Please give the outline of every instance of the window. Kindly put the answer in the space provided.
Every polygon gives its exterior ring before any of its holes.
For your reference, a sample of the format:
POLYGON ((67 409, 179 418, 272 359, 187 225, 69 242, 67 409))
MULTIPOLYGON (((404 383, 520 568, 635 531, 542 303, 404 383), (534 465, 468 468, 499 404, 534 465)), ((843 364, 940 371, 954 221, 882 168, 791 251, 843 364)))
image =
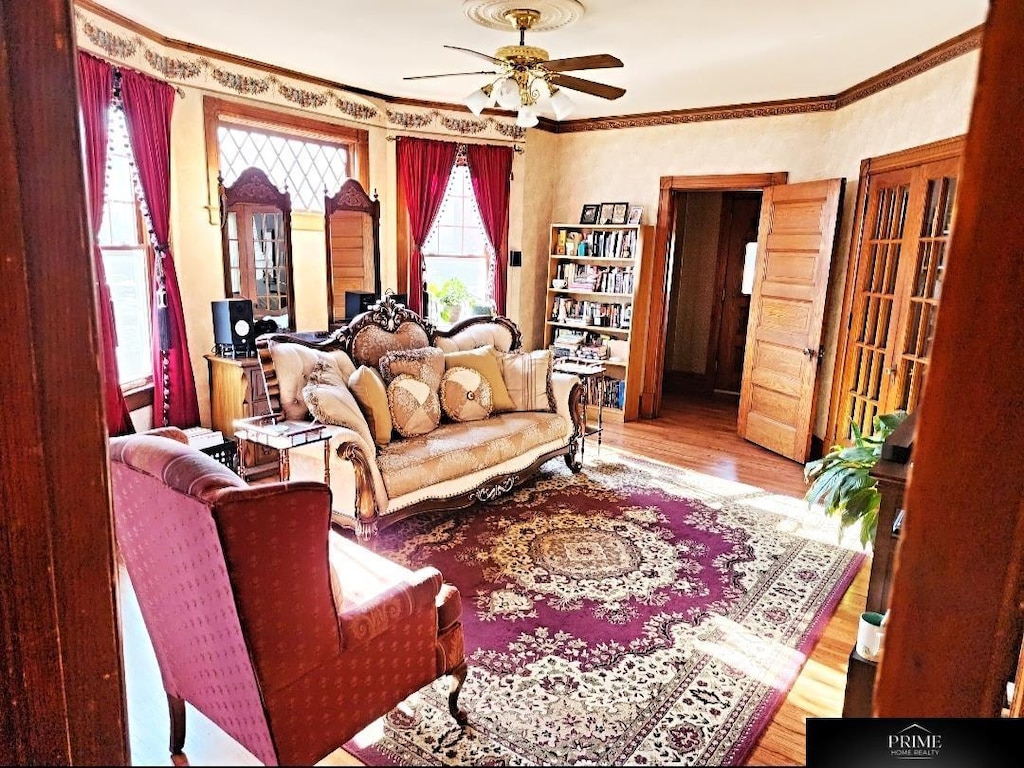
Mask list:
POLYGON ((133 160, 123 112, 115 107, 110 109, 107 169, 103 215, 99 236, 99 242, 113 306, 117 345, 116 350, 119 377, 123 389, 136 388, 152 380, 151 334, 149 290, 150 283, 151 253, 135 188, 133 160))
POLYGON ((210 191, 211 221, 216 224, 218 175, 222 176, 225 186, 233 185, 241 172, 250 167, 260 168, 280 191, 288 191, 292 199, 292 211, 324 211, 324 194, 335 194, 347 178, 357 178, 366 189, 368 182, 368 131, 237 103, 208 96, 204 100, 207 154, 210 191))
POLYGON ((494 253, 484 230, 476 200, 468 167, 462 157, 453 168, 439 213, 423 247, 424 280, 430 300, 427 316, 435 322, 446 324, 456 322, 462 309, 468 309, 470 305, 492 305, 494 253), (461 304, 445 306, 443 295, 461 298, 461 304))

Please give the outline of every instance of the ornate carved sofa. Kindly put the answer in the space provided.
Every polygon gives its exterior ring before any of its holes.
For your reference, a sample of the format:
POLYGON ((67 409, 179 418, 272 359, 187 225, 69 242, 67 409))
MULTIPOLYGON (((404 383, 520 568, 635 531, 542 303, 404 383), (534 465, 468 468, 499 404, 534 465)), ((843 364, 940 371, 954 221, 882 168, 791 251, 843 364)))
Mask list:
MULTIPOLYGON (((312 419, 310 402, 320 422, 333 423, 329 454, 334 523, 354 529, 365 540, 382 527, 421 511, 460 508, 500 496, 528 479, 544 462, 561 455, 574 473, 581 469, 580 451, 583 422, 582 385, 576 376, 552 372, 547 360, 547 393, 530 392, 537 407, 517 401, 515 408, 470 421, 448 421, 416 437, 398 435, 366 406, 365 382, 371 369, 378 374, 404 354, 443 358, 447 366, 465 353, 484 362, 491 356, 506 367, 527 357, 542 361, 546 352, 521 353, 521 332, 511 320, 498 316, 471 317, 443 332, 388 296, 321 341, 290 334, 271 334, 257 340, 271 410, 289 419, 312 419), (317 400, 310 400, 310 385, 318 383, 326 372, 334 386, 332 397, 347 399, 354 393, 358 408, 348 408, 346 418, 325 418, 317 400)), ((291 476, 295 479, 323 480, 325 452, 319 444, 290 449, 291 476)))

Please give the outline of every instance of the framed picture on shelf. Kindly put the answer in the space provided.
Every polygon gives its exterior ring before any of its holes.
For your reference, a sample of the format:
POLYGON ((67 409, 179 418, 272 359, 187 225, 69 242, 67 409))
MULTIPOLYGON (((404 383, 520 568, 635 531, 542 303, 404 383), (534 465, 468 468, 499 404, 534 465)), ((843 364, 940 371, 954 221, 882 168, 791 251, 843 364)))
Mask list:
POLYGON ((611 224, 626 224, 627 217, 628 203, 612 203, 612 209, 611 224))
POLYGON ((640 225, 643 210, 643 206, 639 205, 631 205, 629 208, 628 215, 626 223, 630 225, 640 225))
POLYGON ((597 223, 600 206, 597 204, 585 204, 582 209, 580 220, 580 224, 592 225, 597 223))
POLYGON ((603 203, 600 208, 599 218, 597 223, 601 225, 610 224, 612 223, 613 209, 616 204, 612 203, 603 203))

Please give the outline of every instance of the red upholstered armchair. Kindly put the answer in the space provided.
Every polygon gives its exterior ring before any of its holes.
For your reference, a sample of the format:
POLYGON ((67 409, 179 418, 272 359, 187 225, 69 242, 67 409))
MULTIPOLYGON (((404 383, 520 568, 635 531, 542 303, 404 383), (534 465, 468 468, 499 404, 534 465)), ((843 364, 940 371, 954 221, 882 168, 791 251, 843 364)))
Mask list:
POLYGON ((412 693, 445 674, 450 675, 449 708, 461 725, 466 721, 456 702, 465 674, 460 594, 431 567, 413 572, 368 551, 330 530, 330 490, 318 482, 289 482, 250 486, 210 457, 187 445, 184 433, 172 428, 110 440, 116 538, 154 647, 170 709, 172 754, 182 752, 185 735, 185 701, 193 705, 266 764, 311 764, 323 758, 412 693))

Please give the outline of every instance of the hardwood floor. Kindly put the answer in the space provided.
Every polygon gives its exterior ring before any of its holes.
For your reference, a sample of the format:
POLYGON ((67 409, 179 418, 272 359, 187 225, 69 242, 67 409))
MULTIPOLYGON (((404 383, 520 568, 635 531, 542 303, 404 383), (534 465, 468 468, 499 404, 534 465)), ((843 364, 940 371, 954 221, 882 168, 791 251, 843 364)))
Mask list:
MULTIPOLYGON (((736 403, 672 394, 664 400, 661 419, 604 426, 603 445, 801 499, 806 489, 801 466, 745 441, 736 436, 736 403)), ((132 762, 136 765, 259 765, 256 759, 192 708, 188 707, 187 760, 172 762, 167 749, 168 721, 166 702, 155 660, 126 577, 122 589, 122 626, 132 762)), ((805 764, 805 720, 809 717, 837 717, 841 715, 848 655, 855 639, 858 619, 865 603, 870 560, 865 562, 790 692, 754 750, 747 764, 760 766, 797 765, 805 764)), ((356 759, 338 749, 318 765, 361 765, 356 759)), ((587 455, 596 449, 596 439, 588 438, 587 455)))

